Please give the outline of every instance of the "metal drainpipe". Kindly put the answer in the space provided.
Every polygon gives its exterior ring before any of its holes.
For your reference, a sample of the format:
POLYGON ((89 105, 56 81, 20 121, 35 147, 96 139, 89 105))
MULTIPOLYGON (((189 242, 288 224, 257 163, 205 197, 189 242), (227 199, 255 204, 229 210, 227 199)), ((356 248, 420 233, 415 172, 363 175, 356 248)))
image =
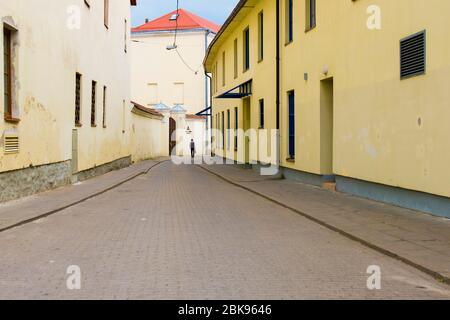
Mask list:
MULTIPOLYGON (((209 108, 211 103, 211 107, 212 107, 212 95, 211 85, 212 81, 211 77, 207 74, 206 70, 204 70, 205 76, 205 109, 209 108), (210 103, 209 104, 208 101, 208 83, 209 85, 209 98, 210 103)), ((209 121, 210 133, 210 142, 211 156, 212 154, 212 132, 213 128, 212 113, 212 108, 211 109, 210 114, 211 114, 209 118, 207 116, 207 128, 208 126, 208 121, 209 121)), ((207 53, 208 47, 208 37, 211 32, 210 30, 206 30, 205 35, 205 54, 207 53)))
POLYGON ((277 140, 278 145, 277 148, 278 153, 277 156, 277 164, 280 165, 281 163, 281 143, 280 122, 280 108, 281 104, 280 97, 281 81, 280 74, 281 76, 280 63, 280 22, 280 0, 276 0, 276 118, 277 140))
POLYGON ((212 89, 211 84, 212 86, 212 80, 211 75, 210 77, 205 69, 205 75, 210 84, 209 89, 211 105, 209 106, 211 107, 210 112, 210 133, 211 137, 210 138, 210 142, 211 156, 213 156, 212 150, 213 140, 212 131, 213 133, 213 116, 212 111, 213 113, 212 104, 213 98, 212 89))

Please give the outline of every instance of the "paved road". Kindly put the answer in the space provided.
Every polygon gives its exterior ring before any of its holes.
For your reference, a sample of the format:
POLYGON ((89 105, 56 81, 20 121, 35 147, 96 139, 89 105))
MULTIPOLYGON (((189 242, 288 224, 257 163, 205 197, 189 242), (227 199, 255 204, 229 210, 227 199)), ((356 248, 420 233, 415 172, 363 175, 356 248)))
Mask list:
POLYGON ((357 298, 431 298, 450 299, 449 287, 438 283, 433 279, 412 268, 352 241, 257 196, 230 185, 194 166, 177 166, 166 162, 150 172, 109 192, 42 220, 0 233, 0 298, 76 299, 252 299, 357 298), (368 291, 366 269, 371 265, 380 265, 382 274, 381 290, 368 291), (66 269, 73 264, 81 268, 81 290, 68 290, 66 269))

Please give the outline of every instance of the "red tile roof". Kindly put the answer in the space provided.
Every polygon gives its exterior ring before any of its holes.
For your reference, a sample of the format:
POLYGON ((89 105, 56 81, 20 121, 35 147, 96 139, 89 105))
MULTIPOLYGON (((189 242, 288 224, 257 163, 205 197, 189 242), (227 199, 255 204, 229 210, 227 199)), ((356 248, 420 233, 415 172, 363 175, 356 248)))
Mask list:
MULTIPOLYGON (((216 33, 220 30, 220 26, 183 9, 179 9, 178 26, 178 30, 201 29, 206 29, 216 33)), ((168 31, 176 29, 176 21, 170 21, 170 17, 177 13, 176 9, 175 11, 174 11, 154 20, 132 29, 132 32, 157 31, 168 31)))
POLYGON ((205 116, 201 116, 190 114, 186 114, 186 119, 197 120, 204 120, 208 118, 205 116))

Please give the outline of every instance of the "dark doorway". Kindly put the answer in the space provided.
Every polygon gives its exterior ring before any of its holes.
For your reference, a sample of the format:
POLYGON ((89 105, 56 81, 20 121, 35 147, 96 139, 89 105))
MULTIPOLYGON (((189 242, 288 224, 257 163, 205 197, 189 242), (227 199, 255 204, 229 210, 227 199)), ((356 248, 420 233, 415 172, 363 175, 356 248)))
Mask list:
POLYGON ((320 110, 320 128, 321 140, 320 138, 321 146, 321 173, 327 175, 333 175, 333 146, 334 140, 333 136, 334 126, 333 122, 334 117, 333 115, 334 111, 333 102, 334 91, 333 78, 328 79, 321 81, 320 110))
POLYGON ((172 118, 170 118, 169 121, 169 155, 172 155, 172 153, 176 146, 176 121, 172 118))
POLYGON ((288 125, 288 155, 289 159, 295 159, 296 150, 295 145, 296 142, 295 137, 295 95, 294 91, 289 91, 291 92, 288 92, 288 125))

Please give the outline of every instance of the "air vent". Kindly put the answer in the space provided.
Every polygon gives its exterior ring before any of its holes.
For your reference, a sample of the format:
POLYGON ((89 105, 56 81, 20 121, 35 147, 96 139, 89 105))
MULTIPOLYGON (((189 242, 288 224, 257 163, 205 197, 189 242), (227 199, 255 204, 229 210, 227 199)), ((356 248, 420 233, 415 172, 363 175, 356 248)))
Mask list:
POLYGON ((402 40, 400 44, 401 50, 401 77, 402 79, 414 76, 425 74, 426 68, 426 33, 427 32, 423 31, 419 33, 406 38, 402 40))
POLYGON ((5 134, 4 137, 4 153, 7 154, 14 154, 19 153, 19 138, 17 134, 5 134))

